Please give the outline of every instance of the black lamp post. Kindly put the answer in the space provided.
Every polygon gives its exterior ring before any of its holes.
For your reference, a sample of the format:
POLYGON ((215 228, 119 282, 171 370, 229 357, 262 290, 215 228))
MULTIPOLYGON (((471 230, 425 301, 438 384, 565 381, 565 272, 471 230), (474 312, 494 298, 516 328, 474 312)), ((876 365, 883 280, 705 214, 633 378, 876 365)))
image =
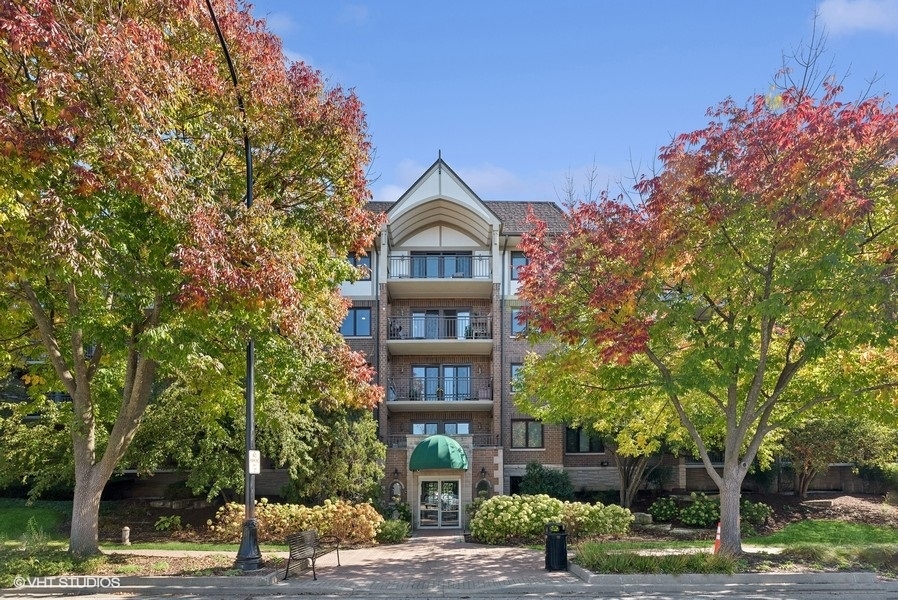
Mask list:
MULTIPOLYGON (((241 542, 235 562, 236 567, 244 571, 260 569, 261 563, 261 554, 258 543, 257 524, 255 517, 255 476, 258 464, 258 454, 255 450, 254 401, 254 343, 251 338, 246 345, 246 380, 245 384, 246 424, 245 443, 246 447, 245 464, 245 519, 243 525, 241 542)), ((228 66, 232 81, 237 95, 238 107, 243 119, 243 137, 246 167, 246 208, 252 208, 252 186, 253 182, 251 146, 245 123, 246 115, 243 99, 238 86, 238 81, 233 62, 210 0, 205 0, 228 66)))

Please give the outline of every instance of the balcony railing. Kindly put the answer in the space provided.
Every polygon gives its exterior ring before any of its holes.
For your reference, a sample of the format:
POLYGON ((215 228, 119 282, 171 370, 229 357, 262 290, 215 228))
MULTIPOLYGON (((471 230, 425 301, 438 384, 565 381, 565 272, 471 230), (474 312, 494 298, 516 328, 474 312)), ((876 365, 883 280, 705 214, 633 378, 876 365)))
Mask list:
POLYGON ((476 339, 491 339, 491 316, 456 315, 452 316, 445 316, 421 314, 412 316, 390 317, 388 323, 388 338, 392 340, 405 339, 424 339, 453 340, 476 339))
MULTIPOLYGON (((492 447, 500 445, 500 436, 497 434, 475 434, 471 436, 474 447, 492 447)), ((408 448, 407 440, 409 436, 405 435, 387 435, 382 438, 383 443, 392 448, 408 448)), ((469 437, 465 436, 450 435, 450 437, 469 437)))
POLYGON ((403 378, 392 378, 388 380, 387 401, 419 401, 442 402, 465 401, 492 401, 491 377, 405 377, 403 378))
POLYGON ((415 256, 404 254, 390 254, 389 259, 388 279, 490 279, 492 258, 488 255, 471 256, 467 255, 427 255, 415 256))

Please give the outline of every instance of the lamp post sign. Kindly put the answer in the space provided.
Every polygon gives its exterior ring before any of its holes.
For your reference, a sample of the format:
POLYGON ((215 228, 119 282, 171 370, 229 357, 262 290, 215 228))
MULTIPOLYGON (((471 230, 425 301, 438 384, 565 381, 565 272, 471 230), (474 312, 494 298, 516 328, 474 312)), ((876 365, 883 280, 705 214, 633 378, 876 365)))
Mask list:
POLYGON ((261 455, 260 451, 256 450, 248 450, 248 473, 251 474, 256 475, 260 474, 261 470, 261 455))

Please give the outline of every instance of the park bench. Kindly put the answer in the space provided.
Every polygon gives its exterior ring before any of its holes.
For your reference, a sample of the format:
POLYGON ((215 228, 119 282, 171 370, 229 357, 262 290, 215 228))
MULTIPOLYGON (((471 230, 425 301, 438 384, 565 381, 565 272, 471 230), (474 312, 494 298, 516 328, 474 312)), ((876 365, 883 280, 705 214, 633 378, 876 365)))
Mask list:
POLYGON ((308 530, 288 535, 287 542, 289 549, 289 554, 284 576, 285 581, 292 571, 302 572, 311 569, 313 574, 313 579, 317 580, 315 565, 317 559, 333 551, 337 553, 338 566, 340 566, 339 549, 339 538, 329 536, 319 537, 316 531, 308 530))

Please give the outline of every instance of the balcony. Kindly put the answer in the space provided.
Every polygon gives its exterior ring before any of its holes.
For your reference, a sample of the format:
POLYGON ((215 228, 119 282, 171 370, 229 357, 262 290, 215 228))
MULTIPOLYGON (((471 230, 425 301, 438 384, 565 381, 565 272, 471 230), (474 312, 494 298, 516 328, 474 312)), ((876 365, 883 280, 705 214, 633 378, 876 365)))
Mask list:
POLYGON ((392 298, 430 298, 451 297, 490 298, 492 294, 492 255, 473 255, 469 253, 423 253, 398 253, 389 255, 387 282, 392 298))
POLYGON ((433 411, 490 411, 493 407, 491 381, 490 377, 416 377, 391 378, 388 380, 387 399, 386 406, 390 412, 433 411))
POLYGON ((465 311, 455 311, 450 315, 437 309, 429 310, 413 311, 411 316, 389 317, 388 322, 388 332, 387 347, 391 355, 440 355, 461 354, 486 356, 491 354, 493 348, 492 331, 492 320, 490 316, 473 315, 465 311))
MULTIPOLYGON (((501 446, 500 441, 500 436, 496 434, 476 434, 472 435, 449 435, 461 443, 463 439, 468 438, 472 439, 472 445, 474 448, 483 447, 494 447, 501 446)), ((409 438, 421 439, 421 435, 392 435, 384 436, 381 441, 390 448, 407 448, 409 438)))

